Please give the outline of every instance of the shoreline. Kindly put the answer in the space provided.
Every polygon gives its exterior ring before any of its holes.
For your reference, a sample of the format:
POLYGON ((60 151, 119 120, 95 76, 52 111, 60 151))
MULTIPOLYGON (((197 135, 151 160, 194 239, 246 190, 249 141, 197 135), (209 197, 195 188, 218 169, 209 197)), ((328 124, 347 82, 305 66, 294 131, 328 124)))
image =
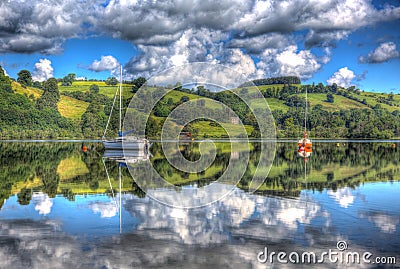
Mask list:
MULTIPOLYGON (((278 143, 289 142, 298 142, 299 138, 286 138, 282 139, 209 139, 187 140, 181 140, 181 143, 194 143, 205 142, 209 141, 218 143, 219 142, 232 142, 236 143, 245 142, 274 142, 278 143)), ((1 142, 8 143, 16 142, 33 143, 63 143, 61 142, 74 143, 86 142, 95 143, 100 143, 103 141, 100 139, 3 139, 5 140, 0 139, 0 144, 1 142)), ((378 139, 344 139, 312 139, 312 142, 325 143, 341 143, 345 142, 350 143, 400 143, 400 139, 384 139, 380 140, 378 139)), ((149 142, 162 142, 162 140, 150 139, 149 142)), ((180 140, 164 140, 164 142, 176 142, 180 140)))

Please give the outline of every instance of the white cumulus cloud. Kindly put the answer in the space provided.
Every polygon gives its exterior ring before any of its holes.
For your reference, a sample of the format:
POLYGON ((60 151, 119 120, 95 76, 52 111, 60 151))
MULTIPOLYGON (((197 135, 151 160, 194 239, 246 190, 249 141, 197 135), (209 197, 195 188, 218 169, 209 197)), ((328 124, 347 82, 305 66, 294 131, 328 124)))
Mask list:
POLYGON ((50 213, 53 205, 53 199, 48 196, 47 194, 41 193, 37 193, 32 195, 32 199, 33 203, 35 206, 35 210, 38 211, 40 215, 46 215, 50 213))
POLYGON ((396 44, 392 42, 387 42, 380 44, 375 50, 371 52, 366 56, 360 56, 359 58, 359 62, 362 63, 380 63, 389 61, 391 59, 396 58, 400 56, 400 52, 396 49, 396 44))
POLYGON ((110 71, 115 69, 119 67, 120 64, 118 63, 117 59, 110 55, 106 56, 101 56, 101 59, 99 60, 94 60, 93 63, 89 66, 89 70, 91 70, 97 72, 106 71, 110 71))
POLYGON ((344 68, 341 68, 332 75, 332 77, 327 80, 327 82, 330 86, 331 85, 335 83, 339 86, 346 88, 350 86, 352 82, 356 77, 355 73, 347 67, 342 67, 344 68))
POLYGON ((361 219, 362 218, 366 218, 382 231, 382 232, 387 233, 392 233, 396 232, 396 228, 400 221, 400 220, 399 216, 389 215, 386 214, 381 212, 376 212, 372 214, 363 214, 365 213, 360 214, 361 219))
POLYGON ((226 64, 231 68, 240 73, 246 76, 250 76, 254 74, 256 71, 256 67, 253 60, 249 55, 245 54, 239 49, 231 49, 226 64))
POLYGON ((276 58, 279 65, 279 70, 281 75, 294 75, 298 76, 302 78, 310 78, 316 71, 320 69, 321 65, 318 61, 317 57, 308 50, 302 50, 297 53, 298 47, 294 45, 287 48, 287 49, 277 55, 276 58))
POLYGON ((41 82, 53 77, 53 68, 51 65, 51 61, 47 59, 40 59, 39 62, 35 63, 34 68, 32 75, 32 79, 35 81, 37 81, 41 82))
POLYGON ((331 190, 330 190, 326 193, 335 200, 341 207, 346 208, 347 208, 354 203, 355 197, 351 192, 351 189, 347 187, 346 188, 340 189, 335 192, 331 190))
POLYGON ((117 210, 118 210, 116 206, 114 204, 110 203, 100 202, 95 202, 97 203, 93 203, 88 207, 95 213, 100 213, 102 219, 103 218, 110 218, 116 216, 117 210))

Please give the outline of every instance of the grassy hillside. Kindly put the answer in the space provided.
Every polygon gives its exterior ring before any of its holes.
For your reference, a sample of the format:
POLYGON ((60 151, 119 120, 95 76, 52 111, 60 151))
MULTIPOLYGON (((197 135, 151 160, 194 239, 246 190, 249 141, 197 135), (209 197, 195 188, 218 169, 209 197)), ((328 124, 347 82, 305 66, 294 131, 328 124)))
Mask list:
POLYGON ((12 84, 12 88, 16 93, 28 96, 33 95, 35 99, 37 99, 42 95, 43 91, 39 89, 36 88, 26 87, 21 86, 19 83, 13 81, 12 84))
MULTIPOLYGON (((378 104, 381 105, 382 108, 386 109, 391 112, 392 112, 396 110, 400 110, 400 107, 393 106, 383 103, 378 102, 378 98, 380 97, 386 99, 388 98, 388 94, 381 93, 377 93, 361 92, 359 97, 360 99, 364 99, 366 100, 368 105, 370 105, 374 106, 378 104)), ((399 95, 395 95, 394 98, 394 104, 400 105, 400 97, 399 95)))
POLYGON ((89 105, 89 103, 66 96, 62 95, 60 97, 60 101, 58 104, 58 109, 61 115, 67 118, 74 119, 81 119, 81 118, 83 114, 86 110, 89 105))
MULTIPOLYGON (((60 100, 58 104, 58 109, 61 115, 67 118, 74 119, 80 119, 83 114, 86 110, 89 105, 89 103, 66 96, 60 95, 60 100)), ((31 87, 24 87, 20 85, 20 84, 16 82, 12 82, 12 88, 16 93, 28 96, 34 95, 34 99, 38 99, 42 95, 43 91, 39 89, 31 87)))
MULTIPOLYGON (((310 93, 312 94, 308 94, 308 100, 312 109, 314 107, 317 105, 322 105, 324 110, 331 112, 342 110, 346 110, 354 108, 359 109, 367 108, 369 107, 361 103, 350 99, 343 96, 334 94, 334 102, 332 103, 326 102, 326 94, 318 93, 310 93)), ((305 94, 297 94, 300 96, 304 98, 305 98, 305 94)))
MULTIPOLYGON (((282 100, 281 100, 274 98, 266 98, 269 108, 271 111, 278 110, 282 110, 283 112, 287 112, 289 108, 290 107, 284 104, 286 103, 282 100)), ((264 108, 264 104, 265 104, 264 100, 258 99, 251 101, 251 106, 256 109, 259 108, 264 108)))
MULTIPOLYGON (((105 82, 101 81, 76 81, 70 86, 62 86, 60 82, 58 86, 60 92, 74 92, 72 91, 88 92, 90 88, 90 86, 94 84, 99 86, 99 94, 101 94, 105 95, 110 98, 114 97, 116 91, 119 85, 115 86, 110 86, 105 84, 105 82)), ((123 89, 124 97, 129 98, 130 98, 134 95, 131 92, 132 85, 124 84, 123 85, 123 89)))
MULTIPOLYGON (((310 106, 310 118, 314 120, 308 128, 314 137, 327 138, 334 134, 334 138, 391 138, 400 136, 400 127, 397 113, 391 113, 400 110, 400 95, 368 92, 363 92, 353 87, 345 89, 339 87, 335 89, 320 83, 316 85, 286 84, 262 85, 258 86, 273 113, 280 109, 281 113, 274 113, 278 137, 297 137, 301 132, 304 120, 305 88, 308 88, 308 99, 310 106), (327 102, 327 93, 334 95, 334 102, 327 102), (338 117, 340 111, 340 120, 332 120, 338 117), (317 105, 321 110, 313 110, 317 105), (378 112, 379 108, 383 109, 384 113, 378 112)), ((63 86, 59 83, 60 100, 57 104, 57 108, 61 115, 69 120, 78 137, 96 138, 98 134, 89 129, 104 130, 111 102, 119 86, 107 86, 104 81, 76 81, 70 86, 63 86), (99 96, 90 92, 90 87, 93 83, 99 87, 99 96), (69 92, 68 96, 63 94, 69 92)), ((155 130, 161 127, 164 117, 182 103, 184 99, 195 100, 203 97, 210 100, 198 103, 199 109, 210 110, 218 114, 224 107, 215 100, 223 101, 237 114, 246 125, 246 132, 257 135, 257 131, 251 126, 254 122, 248 109, 239 98, 226 92, 217 93, 204 90, 191 91, 183 89, 170 91, 159 103, 153 111, 151 115, 156 125, 150 129, 155 130)), ((199 139, 204 137, 225 138, 226 134, 222 127, 209 125, 209 122, 199 120, 192 124, 192 133, 199 139)), ((31 87, 24 87, 14 81, 10 84, 15 93, 25 96, 24 100, 34 106, 33 100, 38 100, 43 94, 42 90, 31 87)), ((164 93, 155 87, 148 87, 144 95, 144 104, 156 96, 164 93)), ((123 84, 125 105, 133 96, 132 84, 123 84)), ((251 100, 251 106, 258 109, 265 109, 264 98, 251 100)), ((235 91, 245 91, 251 95, 255 88, 243 86, 235 91)), ((114 113, 111 128, 116 129, 117 117, 114 113)), ((156 136, 157 131, 147 135, 151 137, 156 136)), ((28 123, 28 129, 36 129, 29 126, 37 123, 28 123)), ((27 128, 22 126, 14 128, 16 130, 27 128)), ((8 126, 5 120, 2 125, 8 126)))

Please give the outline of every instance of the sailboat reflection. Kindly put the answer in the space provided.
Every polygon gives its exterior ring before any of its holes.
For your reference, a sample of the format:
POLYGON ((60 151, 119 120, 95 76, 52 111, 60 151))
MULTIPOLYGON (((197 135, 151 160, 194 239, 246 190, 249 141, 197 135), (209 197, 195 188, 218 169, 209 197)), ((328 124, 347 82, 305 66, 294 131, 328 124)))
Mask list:
POLYGON ((133 150, 126 150, 122 152, 121 150, 106 150, 103 155, 102 161, 105 169, 110 188, 113 201, 114 199, 114 204, 119 213, 119 231, 121 235, 122 233, 122 173, 121 169, 125 166, 125 167, 129 164, 139 163, 140 162, 149 160, 149 155, 150 155, 147 151, 133 150), (119 188, 118 202, 113 188, 110 177, 105 160, 107 159, 118 162, 118 190, 119 188))
POLYGON ((123 150, 125 151, 117 150, 105 150, 102 158, 106 158, 111 160, 115 160, 119 162, 130 163, 135 163, 149 160, 150 154, 147 150, 123 150))
POLYGON ((308 138, 307 129, 307 116, 308 104, 307 89, 306 87, 305 96, 306 103, 305 106, 305 112, 304 129, 304 133, 303 138, 298 141, 298 156, 306 159, 311 156, 312 150, 312 143, 310 139, 308 138))

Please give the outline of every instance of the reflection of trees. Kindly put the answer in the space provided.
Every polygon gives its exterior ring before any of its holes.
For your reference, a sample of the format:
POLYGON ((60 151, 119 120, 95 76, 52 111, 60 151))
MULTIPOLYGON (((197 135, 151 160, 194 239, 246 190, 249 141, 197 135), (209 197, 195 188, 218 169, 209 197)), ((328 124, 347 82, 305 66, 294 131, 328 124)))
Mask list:
MULTIPOLYGON (((87 153, 81 150, 82 144, 78 143, 17 143, 0 143, 0 208, 4 204, 4 200, 9 198, 12 189, 17 183, 23 188, 18 193, 18 201, 21 205, 25 205, 29 204, 33 191, 42 191, 48 194, 49 198, 59 194, 63 195, 66 199, 73 201, 75 199, 74 186, 83 183, 87 188, 82 191, 94 191, 98 189, 101 181, 107 180, 102 161, 102 156, 103 146, 99 143, 84 143, 87 147, 87 153), (60 178, 57 172, 60 161, 76 155, 81 159, 88 169, 89 173, 78 175, 67 180, 63 180, 63 187, 59 189, 60 178), (30 185, 37 179, 41 180, 32 187, 25 187, 30 185)), ((124 192, 129 192, 141 197, 145 196, 129 174, 127 169, 122 169, 123 173, 124 192)), ((106 166, 110 167, 110 173, 113 177, 115 182, 114 186, 118 186, 118 163, 112 161, 108 161, 106 166)))
MULTIPOLYGON (((54 197, 57 191, 58 181, 57 168, 60 161, 65 158, 72 151, 77 148, 77 144, 67 143, 0 143, 0 200, 2 204, 11 194, 11 189, 14 183, 19 182, 24 182, 32 180, 36 177, 40 178, 43 183, 43 191, 47 193, 50 197, 54 197)), ((27 203, 29 198, 28 190, 24 190, 18 197, 20 202, 27 203)))
MULTIPOLYGON (((312 190, 321 191, 326 188, 335 190, 346 186, 355 187, 365 181, 379 181, 394 180, 400 170, 398 166, 400 159, 397 149, 392 148, 390 143, 340 143, 314 143, 314 149, 313 156, 307 161, 307 172, 308 178, 306 183, 304 178, 305 160, 296 156, 297 145, 293 143, 278 143, 272 171, 257 193, 282 196, 298 196, 301 190, 306 188, 312 190), (348 170, 353 171, 345 175, 348 170), (329 170, 334 168, 338 170, 329 170)), ((166 178, 179 173, 186 181, 177 185, 191 184, 195 183, 199 186, 203 186, 219 178, 229 164, 230 152, 221 152, 222 146, 217 146, 217 157, 209 169, 220 165, 224 169, 216 170, 214 174, 206 177, 204 171, 197 174, 199 178, 195 181, 191 180, 183 173, 175 169, 163 157, 161 148, 157 144, 152 148, 153 154, 160 157, 153 160, 154 166, 159 173, 166 178)), ((252 143, 252 150, 249 157, 249 164, 243 177, 238 186, 246 190, 253 177, 255 168, 259 161, 260 155, 261 143, 252 143)), ((190 160, 190 150, 194 150, 193 158, 197 160, 196 144, 190 143, 190 149, 185 145, 182 149, 184 156, 190 160)))
MULTIPOLYGON (((385 181, 398 180, 400 169, 400 155, 398 149, 392 148, 390 143, 329 143, 320 143, 314 142, 314 153, 307 163, 307 183, 304 179, 304 159, 296 157, 296 143, 277 143, 276 148, 276 156, 269 176, 259 190, 259 193, 282 196, 298 196, 301 190, 305 188, 318 191, 326 188, 334 190, 347 186, 355 187, 365 181, 385 181), (346 174, 346 169, 352 172, 346 174)), ((86 144, 89 149, 85 153, 81 151, 81 144, 75 143, 0 143, 0 206, 11 194, 12 187, 18 183, 21 189, 18 195, 19 204, 29 204, 32 191, 44 191, 50 197, 60 194, 70 200, 75 200, 74 186, 83 186, 83 191, 93 191, 98 190, 99 186, 109 186, 103 182, 107 180, 102 161, 102 146, 99 142, 86 144), (72 155, 78 155, 88 169, 88 173, 74 176, 62 182, 63 188, 59 189, 60 179, 56 171, 60 161, 72 155), (39 185, 35 183, 38 179, 39 185)), ((216 144, 216 158, 208 170, 200 172, 194 175, 180 171, 170 165, 163 154, 160 144, 154 142, 151 148, 153 156, 151 161, 158 173, 165 178, 178 178, 179 182, 174 183, 180 186, 191 184, 195 184, 199 187, 209 184, 219 178, 226 170, 231 157, 230 148, 222 143, 216 144)), ((252 143, 248 167, 234 167, 234 173, 240 173, 246 171, 238 186, 245 190, 251 181, 260 158, 261 143, 252 143)), ((135 194, 140 197, 144 197, 145 193, 139 188, 127 169, 122 167, 123 191, 135 194)), ((197 160, 199 156, 198 143, 188 143, 179 148, 187 160, 197 160)), ((155 177, 142 163, 136 163, 135 168, 138 176, 142 178, 151 178, 145 187, 151 188, 155 177)), ((107 160, 106 164, 113 181, 112 186, 118 186, 118 162, 107 160)), ((235 155, 240 159, 243 153, 239 151, 235 155)), ((111 193, 110 189, 105 193, 111 193)))
POLYGON ((32 197, 32 189, 23 188, 18 194, 17 196, 18 200, 18 203, 21 205, 27 205, 29 204, 32 197))
POLYGON ((304 160, 287 154, 290 151, 295 152, 296 146, 291 143, 280 143, 277 148, 277 155, 274 161, 273 167, 282 169, 279 174, 267 178, 263 187, 263 192, 269 192, 272 194, 279 188, 284 195, 292 196, 293 191, 298 191, 305 188, 321 191, 325 188, 336 190, 343 187, 356 187, 361 183, 367 181, 378 181, 395 180, 394 175, 400 171, 400 168, 397 168, 400 161, 400 157, 397 150, 392 148, 390 143, 345 143, 314 143, 313 155, 308 162, 307 173, 309 176, 306 183, 304 179, 304 160), (356 167, 360 168, 352 174, 338 179, 335 177, 339 172, 352 169, 356 167), (327 166, 338 165, 338 171, 327 171, 327 166), (317 180, 309 175, 312 171, 312 175, 324 175, 317 180))

